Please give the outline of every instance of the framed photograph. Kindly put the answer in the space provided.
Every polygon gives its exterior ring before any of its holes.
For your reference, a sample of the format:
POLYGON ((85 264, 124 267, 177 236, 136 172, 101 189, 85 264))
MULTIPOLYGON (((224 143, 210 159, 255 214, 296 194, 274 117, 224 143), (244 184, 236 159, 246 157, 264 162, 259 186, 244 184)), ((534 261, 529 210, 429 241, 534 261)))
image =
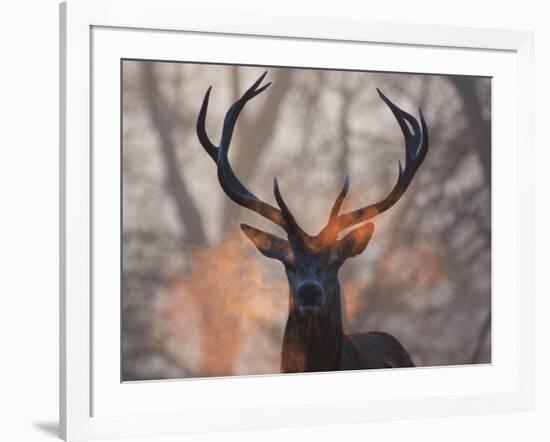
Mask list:
POLYGON ((455 28, 299 17, 250 16, 225 12, 197 12, 172 1, 71 0, 61 4, 61 225, 61 428, 65 440, 143 436, 524 410, 532 408, 533 394, 533 225, 532 34, 526 32, 455 28))

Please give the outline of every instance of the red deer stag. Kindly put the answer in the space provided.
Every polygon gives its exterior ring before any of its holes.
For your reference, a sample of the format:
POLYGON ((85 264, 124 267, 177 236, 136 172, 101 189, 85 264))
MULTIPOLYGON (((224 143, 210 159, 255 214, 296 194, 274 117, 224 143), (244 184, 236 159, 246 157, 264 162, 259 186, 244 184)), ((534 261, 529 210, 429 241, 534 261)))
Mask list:
POLYGON ((346 334, 343 329, 338 272, 345 260, 363 252, 373 234, 374 224, 364 222, 389 209, 403 196, 428 151, 428 134, 426 124, 420 109, 420 123, 411 115, 398 108, 378 89, 379 95, 393 113, 405 138, 405 167, 399 161, 399 174, 395 185, 390 193, 381 201, 343 214, 339 212, 349 188, 349 177, 345 179, 344 185, 333 206, 327 224, 317 236, 310 236, 300 227, 282 197, 276 178, 273 184, 278 209, 259 199, 243 185, 233 171, 228 159, 228 150, 238 117, 247 102, 265 90, 271 83, 259 87, 267 71, 227 111, 224 121, 220 145, 215 147, 206 133, 205 122, 211 87, 207 90, 198 116, 197 135, 205 150, 216 163, 219 182, 226 195, 236 203, 259 214, 281 227, 286 232, 287 240, 244 224, 239 225, 243 232, 263 255, 280 261, 284 265, 289 285, 289 313, 284 334, 281 358, 281 372, 306 372, 415 366, 407 352, 396 338, 384 332, 369 332, 346 334), (345 236, 338 238, 341 232, 359 224, 345 236))

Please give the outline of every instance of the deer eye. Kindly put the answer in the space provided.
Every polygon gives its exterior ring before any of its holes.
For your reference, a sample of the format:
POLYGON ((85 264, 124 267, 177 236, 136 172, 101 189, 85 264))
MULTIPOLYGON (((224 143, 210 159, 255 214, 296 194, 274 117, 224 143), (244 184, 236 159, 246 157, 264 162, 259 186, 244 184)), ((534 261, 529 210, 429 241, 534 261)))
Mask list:
POLYGON ((329 259, 327 264, 327 268, 330 270, 338 268, 342 264, 342 260, 337 254, 333 254, 329 259))
POLYGON ((291 270, 294 271, 296 270, 294 261, 291 257, 288 256, 284 258, 283 257, 282 262, 283 264, 287 270, 291 270))

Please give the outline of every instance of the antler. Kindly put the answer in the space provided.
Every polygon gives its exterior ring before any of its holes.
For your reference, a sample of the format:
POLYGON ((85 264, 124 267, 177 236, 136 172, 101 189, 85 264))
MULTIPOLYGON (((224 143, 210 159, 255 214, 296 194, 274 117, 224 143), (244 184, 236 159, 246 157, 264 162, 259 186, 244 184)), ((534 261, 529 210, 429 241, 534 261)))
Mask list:
POLYGON ((290 235, 294 234, 304 238, 305 234, 298 225, 284 201, 280 193, 276 179, 274 181, 274 194, 280 210, 261 200, 252 193, 242 184, 233 171, 228 158, 228 152, 235 125, 242 110, 247 102, 268 88, 272 83, 266 84, 259 88, 258 87, 266 76, 267 70, 256 81, 228 110, 224 120, 220 145, 216 146, 212 143, 206 132, 205 123, 211 87, 209 87, 204 97, 197 121, 197 133, 199 140, 206 151, 217 165, 219 183, 226 194, 236 203, 257 213, 278 225, 290 235))
POLYGON ((248 90, 230 107, 225 116, 220 144, 218 147, 212 143, 206 132, 205 123, 211 87, 209 87, 204 97, 197 121, 197 135, 203 147, 217 165, 218 179, 223 190, 234 202, 259 214, 283 228, 289 236, 299 240, 319 242, 325 245, 329 245, 334 242, 341 231, 372 218, 394 206, 406 191, 428 151, 428 130, 421 110, 419 107, 420 123, 412 116, 395 105, 377 88, 379 95, 393 113, 402 131, 405 142, 405 168, 399 160, 399 173, 397 181, 392 190, 385 198, 371 205, 340 215, 339 211, 348 192, 350 183, 347 175, 343 187, 332 208, 327 224, 316 237, 310 237, 300 227, 282 198, 276 178, 274 181, 274 195, 280 210, 258 198, 243 185, 233 171, 228 158, 228 152, 235 125, 242 110, 247 102, 268 88, 270 83, 258 88, 268 72, 264 72, 248 90), (408 125, 412 128, 412 133, 408 125))
POLYGON ((399 175, 397 181, 392 190, 385 198, 373 204, 338 216, 338 213, 349 187, 349 178, 346 176, 343 188, 335 202, 328 222, 319 235, 324 241, 333 242, 340 232, 352 226, 363 222, 387 210, 397 203, 406 191, 419 167, 422 163, 428 151, 428 132, 422 111, 419 107, 420 123, 411 115, 399 108, 384 95, 381 91, 377 89, 379 95, 393 113, 402 131, 405 142, 405 165, 404 170, 399 160, 399 175), (407 122, 412 127, 412 133, 408 126, 407 122))

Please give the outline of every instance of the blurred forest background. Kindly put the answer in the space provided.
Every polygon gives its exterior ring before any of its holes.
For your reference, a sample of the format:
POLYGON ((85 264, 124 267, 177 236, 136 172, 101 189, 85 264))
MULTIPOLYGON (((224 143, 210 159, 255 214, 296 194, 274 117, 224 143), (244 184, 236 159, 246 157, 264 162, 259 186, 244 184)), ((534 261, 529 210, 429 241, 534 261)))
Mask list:
MULTIPOLYGON (((375 92, 377 86, 400 107, 418 117, 417 106, 423 109, 429 129, 430 151, 406 194, 395 207, 375 219, 376 233, 363 255, 348 261, 339 274, 344 296, 344 319, 347 332, 381 329, 398 337, 418 366, 488 363, 491 359, 491 82, 490 78, 275 68, 267 68, 272 87, 249 103, 239 118, 229 155, 234 169, 247 188, 273 205, 272 178, 276 175, 285 198, 304 230, 315 234, 323 226, 346 173, 351 177, 351 189, 342 211, 369 204, 388 194, 397 179, 399 159, 404 160, 404 142, 396 120, 375 92)), ((134 61, 123 61, 123 166, 122 381, 130 380, 277 373, 284 326, 287 316, 288 289, 282 264, 262 256, 238 229, 241 221, 277 234, 277 227, 232 203, 218 185, 215 164, 199 144, 194 126, 206 88, 213 84, 206 127, 214 143, 219 140, 225 111, 266 69, 253 67, 134 61)))

